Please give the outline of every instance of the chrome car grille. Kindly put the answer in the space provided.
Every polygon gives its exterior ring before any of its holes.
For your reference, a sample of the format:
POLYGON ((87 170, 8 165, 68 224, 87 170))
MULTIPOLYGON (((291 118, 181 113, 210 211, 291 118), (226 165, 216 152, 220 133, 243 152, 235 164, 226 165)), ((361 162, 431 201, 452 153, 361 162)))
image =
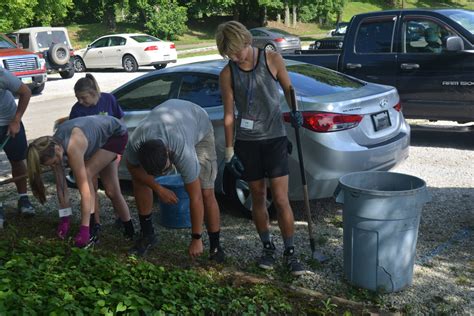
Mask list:
POLYGON ((35 70, 38 68, 37 59, 32 56, 30 57, 12 58, 4 60, 4 67, 11 72, 21 72, 35 70))

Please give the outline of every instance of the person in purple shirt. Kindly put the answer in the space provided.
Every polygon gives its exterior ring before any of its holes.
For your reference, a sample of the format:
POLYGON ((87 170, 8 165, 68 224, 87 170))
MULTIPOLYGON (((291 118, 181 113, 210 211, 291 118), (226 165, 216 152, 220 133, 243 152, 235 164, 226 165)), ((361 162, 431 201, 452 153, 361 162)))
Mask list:
MULTIPOLYGON (((124 113, 114 96, 112 94, 101 92, 97 82, 93 75, 88 73, 77 81, 74 87, 75 95, 78 101, 73 106, 69 115, 69 120, 79 117, 95 115, 106 115, 115 117, 119 119, 123 119, 124 113)), ((94 214, 91 214, 90 225, 90 231, 91 241, 97 242, 98 240, 101 227, 99 215, 99 200, 97 194, 96 198, 94 214)), ((131 219, 127 222, 122 222, 124 229, 124 234, 128 239, 133 239, 134 231, 133 225, 131 219)), ((116 167, 118 173, 118 167, 120 159, 117 159, 116 167)), ((97 191, 97 178, 94 185, 97 191)), ((117 221, 120 221, 118 214, 116 214, 117 221)))
POLYGON ((79 79, 76 83, 74 87, 76 98, 79 100, 73 106, 69 115, 69 119, 73 119, 79 117, 93 115, 106 115, 113 116, 119 119, 122 119, 124 115, 123 111, 112 94, 108 93, 101 93, 95 78, 90 74, 86 74, 84 78, 79 79))

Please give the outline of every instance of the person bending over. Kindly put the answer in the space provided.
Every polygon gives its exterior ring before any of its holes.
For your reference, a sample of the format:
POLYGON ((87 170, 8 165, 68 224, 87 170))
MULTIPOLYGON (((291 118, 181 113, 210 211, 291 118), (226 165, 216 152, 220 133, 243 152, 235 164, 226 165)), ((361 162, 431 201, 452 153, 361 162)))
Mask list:
POLYGON ((139 214, 141 229, 141 237, 129 252, 144 256, 157 242, 151 218, 153 202, 153 191, 163 203, 177 203, 178 199, 173 192, 161 186, 155 181, 155 177, 166 174, 174 165, 183 178, 184 185, 190 199, 190 213, 192 228, 191 240, 188 250, 190 257, 195 258, 203 253, 203 245, 201 240, 203 219, 205 219, 210 243, 210 259, 221 263, 224 259, 224 252, 219 243, 220 229, 220 213, 214 190, 214 183, 217 173, 217 158, 216 154, 213 128, 207 113, 199 106, 188 101, 173 99, 165 102, 154 108, 132 133, 125 154, 128 168, 132 177, 134 194, 139 214))
POLYGON ((75 246, 84 247, 95 241, 90 239, 89 225, 90 221, 90 214, 94 211, 95 199, 95 192, 93 181, 99 175, 105 188, 106 194, 110 199, 114 208, 120 215, 122 221, 127 223, 126 227, 127 235, 133 236, 133 228, 128 207, 121 193, 115 159, 124 151, 128 137, 126 126, 118 119, 108 116, 96 115, 98 116, 82 117, 66 121, 60 125, 53 136, 44 136, 35 140, 29 145, 27 155, 28 176, 33 193, 42 204, 46 201, 45 190, 41 177, 41 166, 50 166, 55 175, 58 200, 60 208, 59 212, 60 220, 57 231, 58 236, 64 240, 70 228, 70 218, 72 214, 65 176, 65 166, 69 165, 74 175, 81 198, 80 204, 81 212, 81 224, 79 232, 75 238, 75 246))

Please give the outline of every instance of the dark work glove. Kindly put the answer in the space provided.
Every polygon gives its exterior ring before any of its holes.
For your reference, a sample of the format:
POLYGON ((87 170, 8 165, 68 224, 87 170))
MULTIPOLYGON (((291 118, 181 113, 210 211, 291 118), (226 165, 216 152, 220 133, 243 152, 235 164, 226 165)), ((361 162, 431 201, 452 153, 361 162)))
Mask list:
POLYGON ((244 167, 242 163, 236 155, 233 155, 229 162, 226 163, 226 168, 232 173, 235 178, 240 178, 242 175, 243 170, 244 172, 244 167))
POLYGON ((291 125, 295 128, 298 128, 302 126, 304 121, 302 113, 299 111, 292 112, 294 111, 290 112, 291 125))

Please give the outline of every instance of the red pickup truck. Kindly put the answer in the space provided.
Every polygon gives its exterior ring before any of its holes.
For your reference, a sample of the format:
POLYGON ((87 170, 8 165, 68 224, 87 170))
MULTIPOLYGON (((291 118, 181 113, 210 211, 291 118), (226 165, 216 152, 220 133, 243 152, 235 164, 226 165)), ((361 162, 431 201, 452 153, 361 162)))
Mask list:
POLYGON ((0 33, 0 67, 7 69, 16 76, 31 89, 33 94, 37 94, 41 93, 45 86, 45 83, 47 79, 47 75, 45 61, 37 55, 27 50, 19 48, 3 34, 0 33))

